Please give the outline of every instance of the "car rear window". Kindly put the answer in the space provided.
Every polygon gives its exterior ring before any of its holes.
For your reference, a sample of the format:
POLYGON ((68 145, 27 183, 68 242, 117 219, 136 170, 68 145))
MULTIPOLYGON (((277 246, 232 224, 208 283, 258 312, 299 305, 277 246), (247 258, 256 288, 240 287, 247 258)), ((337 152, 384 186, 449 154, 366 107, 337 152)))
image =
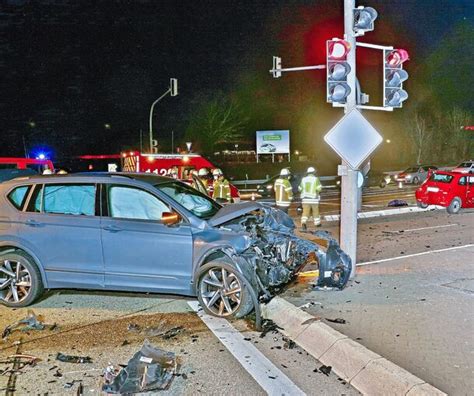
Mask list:
POLYGON ((18 209, 20 210, 23 206, 31 186, 22 186, 16 188, 9 193, 8 198, 11 203, 18 209))
POLYGON ((55 214, 80 215, 94 216, 95 212, 95 198, 96 186, 93 184, 49 184, 42 186, 38 186, 35 190, 28 206, 28 211, 55 214))
POLYGON ((453 178, 453 176, 446 174, 441 174, 433 173, 430 178, 430 181, 445 183, 450 184, 453 178))

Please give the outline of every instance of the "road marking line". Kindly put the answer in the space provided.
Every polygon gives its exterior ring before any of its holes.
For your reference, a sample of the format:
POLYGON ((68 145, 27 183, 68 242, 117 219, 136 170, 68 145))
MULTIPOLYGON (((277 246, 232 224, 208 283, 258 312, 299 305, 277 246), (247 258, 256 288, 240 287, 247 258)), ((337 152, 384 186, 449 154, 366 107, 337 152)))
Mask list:
POLYGON ((374 264, 398 260, 413 257, 420 256, 429 254, 449 251, 454 250, 462 249, 472 247, 474 247, 474 244, 469 244, 461 246, 460 246, 441 249, 423 252, 407 255, 399 256, 391 258, 377 260, 359 263, 356 264, 356 267, 360 266, 364 266, 374 264))
MULTIPOLYGON (((455 223, 457 224, 452 224, 436 226, 425 227, 412 229, 403 230, 403 231, 404 232, 408 232, 424 230, 431 229, 448 227, 457 226, 460 224, 455 223)), ((397 231, 398 233, 402 232, 402 231, 397 231)))
POLYGON ((305 393, 295 384, 264 355, 251 343, 244 340, 243 334, 237 330, 225 319, 215 317, 205 314, 203 310, 197 310, 200 308, 197 301, 188 301, 188 305, 192 308, 206 325, 242 366, 256 381, 268 395, 305 395, 305 393))
MULTIPOLYGON (((441 207, 435 206, 430 206, 426 209, 415 207, 404 207, 384 210, 364 212, 359 212, 357 216, 359 218, 368 218, 385 216, 416 212, 424 212, 436 209, 441 209, 441 207)), ((327 215, 323 217, 327 221, 337 221, 340 219, 340 215, 327 215)))

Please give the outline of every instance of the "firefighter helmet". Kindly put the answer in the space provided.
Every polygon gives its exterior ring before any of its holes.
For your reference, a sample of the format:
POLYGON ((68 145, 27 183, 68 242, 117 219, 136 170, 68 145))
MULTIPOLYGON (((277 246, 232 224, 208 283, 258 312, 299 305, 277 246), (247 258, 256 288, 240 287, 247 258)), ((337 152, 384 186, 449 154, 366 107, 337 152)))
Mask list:
POLYGON ((206 168, 201 168, 200 170, 199 168, 198 175, 201 176, 208 176, 209 174, 209 170, 206 168))
POLYGON ((215 168, 212 173, 214 177, 215 176, 220 176, 224 174, 222 172, 221 169, 217 168, 215 168))
POLYGON ((280 176, 289 176, 290 174, 290 172, 288 168, 283 168, 280 172, 280 176))
POLYGON ((316 169, 314 167, 310 167, 307 169, 307 173, 309 174, 312 173, 316 173, 316 169))

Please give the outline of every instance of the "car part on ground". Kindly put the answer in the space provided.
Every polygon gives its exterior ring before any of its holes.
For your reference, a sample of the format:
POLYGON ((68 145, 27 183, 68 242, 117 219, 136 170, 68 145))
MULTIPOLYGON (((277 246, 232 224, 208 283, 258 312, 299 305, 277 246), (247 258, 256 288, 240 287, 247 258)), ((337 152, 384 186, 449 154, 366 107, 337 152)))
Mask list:
POLYGON ((88 363, 92 363, 92 359, 88 356, 80 356, 68 355, 58 352, 56 358, 56 360, 58 360, 62 362, 71 363, 81 364, 88 363))
POLYGON ((3 330, 2 335, 2 339, 6 338, 15 331, 20 331, 24 332, 34 330, 43 330, 48 327, 51 330, 57 328, 57 324, 51 324, 53 325, 43 323, 43 319, 41 315, 37 316, 32 310, 28 310, 28 316, 8 326, 3 330))
POLYGON ((126 366, 115 376, 111 375, 107 378, 113 379, 111 383, 105 384, 102 389, 105 393, 122 394, 132 394, 142 392, 148 392, 167 389, 171 383, 177 370, 177 361, 174 353, 164 351, 151 345, 146 339, 142 347, 129 361, 126 366))

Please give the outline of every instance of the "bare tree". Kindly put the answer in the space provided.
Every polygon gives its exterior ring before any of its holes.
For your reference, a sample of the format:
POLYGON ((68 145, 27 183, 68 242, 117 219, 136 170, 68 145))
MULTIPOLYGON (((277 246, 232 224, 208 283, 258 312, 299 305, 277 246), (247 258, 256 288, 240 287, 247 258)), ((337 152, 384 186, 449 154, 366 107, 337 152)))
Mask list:
POLYGON ((186 131, 186 138, 192 140, 195 146, 200 148, 205 153, 209 153, 217 147, 225 143, 233 144, 241 139, 247 120, 244 116, 235 102, 231 100, 220 97, 201 104, 195 112, 191 122, 186 131))
POLYGON ((465 111, 455 106, 447 115, 446 120, 447 134, 449 141, 449 148, 450 160, 457 162, 468 159, 468 155, 472 153, 471 148, 473 144, 472 140, 469 140, 466 132, 463 128, 463 126, 470 125, 470 115, 465 111))
POLYGON ((426 150, 429 145, 429 141, 432 134, 432 130, 428 128, 425 118, 421 115, 418 109, 415 113, 413 120, 413 123, 410 129, 412 133, 411 132, 411 137, 413 142, 415 146, 417 164, 421 164, 421 160, 424 156, 426 150))

